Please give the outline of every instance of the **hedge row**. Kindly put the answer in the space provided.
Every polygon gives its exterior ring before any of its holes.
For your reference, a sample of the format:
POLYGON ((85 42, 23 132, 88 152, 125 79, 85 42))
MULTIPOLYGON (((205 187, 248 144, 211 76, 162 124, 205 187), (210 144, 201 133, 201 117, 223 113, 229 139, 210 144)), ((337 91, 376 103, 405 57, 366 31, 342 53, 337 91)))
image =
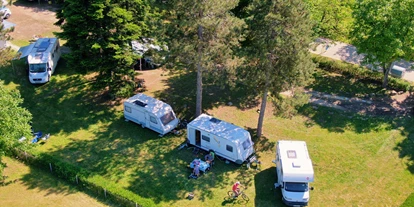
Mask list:
MULTIPOLYGON (((383 79, 383 73, 370 70, 364 67, 358 65, 345 62, 340 60, 336 60, 326 57, 314 54, 312 54, 312 58, 314 62, 318 64, 319 68, 327 71, 341 74, 348 77, 352 77, 358 79, 370 80, 371 82, 375 82, 382 83, 383 79)), ((398 91, 414 91, 414 86, 409 82, 405 80, 389 76, 388 88, 398 91)))
POLYGON ((143 198, 128 190, 119 187, 115 184, 98 175, 95 175, 83 169, 61 160, 53 156, 42 153, 35 155, 15 149, 10 152, 13 156, 23 160, 30 165, 39 167, 44 169, 46 167, 50 169, 54 175, 75 184, 79 187, 94 193, 98 196, 103 196, 107 199, 122 206, 156 206, 152 200, 143 198))

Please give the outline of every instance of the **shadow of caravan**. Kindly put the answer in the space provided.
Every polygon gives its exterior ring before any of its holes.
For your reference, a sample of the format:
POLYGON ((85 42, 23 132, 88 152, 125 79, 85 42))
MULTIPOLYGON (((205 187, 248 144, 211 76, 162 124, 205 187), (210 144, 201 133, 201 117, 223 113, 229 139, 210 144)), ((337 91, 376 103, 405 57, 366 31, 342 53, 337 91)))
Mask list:
POLYGON ((238 164, 241 164, 249 159, 254 153, 253 143, 249 132, 242 128, 205 114, 202 114, 187 125, 187 143, 207 151, 214 151, 216 155, 238 164))
POLYGON ((179 120, 176 116, 171 106, 168 104, 156 99, 141 93, 135 95, 124 101, 124 116, 127 121, 132 121, 140 125, 144 128, 148 128, 158 133, 162 136, 170 132, 178 126, 179 120))

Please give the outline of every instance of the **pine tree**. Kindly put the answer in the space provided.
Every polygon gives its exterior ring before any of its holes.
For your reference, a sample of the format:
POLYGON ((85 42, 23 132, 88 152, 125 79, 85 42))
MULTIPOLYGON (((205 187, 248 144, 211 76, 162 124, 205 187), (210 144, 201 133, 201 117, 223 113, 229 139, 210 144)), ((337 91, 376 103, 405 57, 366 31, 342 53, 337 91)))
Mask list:
POLYGON ((243 61, 234 55, 234 51, 239 45, 239 41, 242 37, 242 30, 245 25, 243 21, 233 15, 230 11, 238 5, 238 0, 227 1, 215 0, 173 0, 168 2, 170 9, 168 13, 168 28, 167 35, 169 39, 168 43, 170 50, 170 56, 177 65, 184 65, 187 69, 197 71, 197 77, 196 110, 195 115, 196 117, 202 113, 202 103, 203 77, 206 73, 220 75, 226 74, 230 82, 235 73, 235 69, 243 61))
POLYGON ((280 93, 286 90, 292 90, 299 86, 304 85, 308 79, 315 66, 311 59, 308 49, 309 45, 312 41, 312 25, 306 5, 300 0, 254 0, 250 6, 249 11, 251 15, 248 19, 249 31, 249 39, 251 40, 250 51, 250 64, 253 69, 249 70, 249 82, 255 85, 262 94, 262 98, 260 112, 257 129, 257 136, 261 138, 265 110, 269 93, 274 97, 278 97, 280 93))
MULTIPOLYGON (((66 0, 63 4, 62 9, 57 12, 58 22, 55 23, 64 31, 57 33, 57 37, 67 40, 66 46, 70 48, 71 52, 67 57, 70 68, 78 69, 82 72, 93 71, 99 71, 99 75, 96 80, 99 86, 104 87, 109 86, 111 93, 120 93, 124 92, 123 87, 130 87, 134 84, 127 81, 132 79, 133 72, 132 65, 138 57, 134 55, 131 46, 131 41, 136 40, 144 35, 149 29, 146 23, 149 22, 149 18, 153 17, 150 6, 145 1, 131 0, 80 0, 66 0)), ((126 90, 131 92, 133 90, 126 90)))

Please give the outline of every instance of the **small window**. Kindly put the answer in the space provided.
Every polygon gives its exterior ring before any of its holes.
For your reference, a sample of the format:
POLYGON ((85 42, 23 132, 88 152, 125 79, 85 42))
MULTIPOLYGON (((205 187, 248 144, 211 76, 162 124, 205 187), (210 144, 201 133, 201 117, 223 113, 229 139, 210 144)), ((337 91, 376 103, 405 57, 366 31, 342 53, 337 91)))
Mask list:
POLYGON ((203 134, 202 139, 205 140, 203 141, 210 142, 210 137, 204 136, 203 134))
POLYGON ((157 124, 157 121, 154 117, 150 116, 150 120, 152 123, 157 124))
POLYGON ((226 145, 226 150, 230 152, 233 152, 233 147, 228 145, 226 145))
POLYGON ((131 113, 131 108, 127 106, 125 106, 125 111, 129 113, 131 113))

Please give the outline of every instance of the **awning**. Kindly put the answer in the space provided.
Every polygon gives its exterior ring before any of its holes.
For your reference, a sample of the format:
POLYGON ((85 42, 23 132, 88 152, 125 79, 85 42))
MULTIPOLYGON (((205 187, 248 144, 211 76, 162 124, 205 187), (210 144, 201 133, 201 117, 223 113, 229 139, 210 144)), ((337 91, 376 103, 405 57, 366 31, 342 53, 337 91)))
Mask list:
POLYGON ((31 44, 27 46, 23 47, 22 47, 18 50, 17 54, 18 54, 15 59, 20 59, 28 56, 34 46, 34 43, 31 44))

